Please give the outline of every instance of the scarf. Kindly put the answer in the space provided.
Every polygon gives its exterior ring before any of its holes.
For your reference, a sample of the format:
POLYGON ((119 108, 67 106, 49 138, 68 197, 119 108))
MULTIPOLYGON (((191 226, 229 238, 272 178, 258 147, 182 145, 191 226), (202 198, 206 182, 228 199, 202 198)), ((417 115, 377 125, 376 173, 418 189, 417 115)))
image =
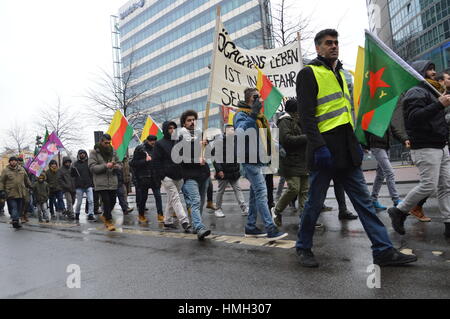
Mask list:
POLYGON ((439 82, 431 79, 426 79, 426 81, 430 84, 438 91, 442 94, 445 93, 446 90, 445 89, 439 82))
MULTIPOLYGON (((272 138, 271 134, 270 125, 267 119, 263 113, 261 113, 257 115, 256 122, 260 135, 262 135, 262 139, 266 154, 271 155, 271 144, 272 138), (265 136, 266 131, 267 132, 267 136, 265 136)), ((240 107, 237 112, 243 112, 250 116, 251 114, 251 109, 240 107)))
POLYGON ((114 150, 112 146, 104 147, 101 143, 97 143, 99 144, 96 144, 95 148, 98 149, 104 160, 106 163, 112 162, 114 150))

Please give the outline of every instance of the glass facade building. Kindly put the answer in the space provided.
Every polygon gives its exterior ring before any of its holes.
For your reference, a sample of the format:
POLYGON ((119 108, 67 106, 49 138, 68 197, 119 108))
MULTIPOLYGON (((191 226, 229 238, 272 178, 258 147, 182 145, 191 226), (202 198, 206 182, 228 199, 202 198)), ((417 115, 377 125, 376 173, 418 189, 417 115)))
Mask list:
POLYGON ((382 40, 404 59, 409 62, 424 59, 432 60, 436 65, 437 71, 450 67, 450 0, 367 0, 367 4, 369 9, 369 20, 371 24, 371 29, 375 30, 382 40), (384 28, 383 23, 376 25, 378 21, 389 20, 390 22, 389 28, 384 28), (391 42, 388 42, 384 39, 387 32, 390 32, 391 42), (380 17, 373 17, 378 14, 380 17))
MULTIPOLYGON (((269 0, 131 0, 119 10, 119 25, 121 57, 123 78, 132 77, 131 91, 144 93, 134 102, 133 107, 151 115, 158 124, 171 119, 178 120, 182 112, 188 109, 195 109, 203 119, 207 98, 217 5, 221 5, 221 14, 225 27, 239 46, 248 49, 272 48, 269 0)), ((209 127, 220 127, 220 108, 216 105, 211 106, 209 127)))

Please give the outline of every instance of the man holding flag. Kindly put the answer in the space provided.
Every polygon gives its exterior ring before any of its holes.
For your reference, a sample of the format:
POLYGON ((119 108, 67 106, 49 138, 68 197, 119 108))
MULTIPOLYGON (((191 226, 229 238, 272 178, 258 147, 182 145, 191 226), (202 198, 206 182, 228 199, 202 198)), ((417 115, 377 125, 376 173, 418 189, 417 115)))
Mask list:
POLYGON ((374 264, 382 266, 403 264, 417 261, 417 256, 407 256, 394 249, 385 227, 376 215, 364 177, 361 167, 363 152, 353 131, 353 122, 351 111, 350 95, 345 77, 342 68, 342 63, 338 60, 339 52, 338 31, 330 29, 326 29, 318 33, 315 38, 316 50, 318 54, 318 58, 314 60, 299 73, 297 80, 297 95, 300 117, 308 139, 308 150, 307 158, 311 169, 309 197, 305 205, 301 220, 296 248, 300 264, 305 267, 318 267, 319 265, 311 251, 315 226, 323 206, 331 179, 337 182, 341 183, 352 202, 364 228, 372 243, 374 264))

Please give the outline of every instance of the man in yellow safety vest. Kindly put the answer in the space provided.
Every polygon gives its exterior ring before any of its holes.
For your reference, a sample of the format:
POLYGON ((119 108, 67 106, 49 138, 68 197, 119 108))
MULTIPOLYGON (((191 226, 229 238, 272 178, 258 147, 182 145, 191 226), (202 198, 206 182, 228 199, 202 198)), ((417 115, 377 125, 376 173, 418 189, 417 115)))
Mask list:
POLYGON ((296 248, 300 264, 305 267, 318 267, 319 265, 311 251, 315 226, 327 194, 331 179, 341 184, 351 200, 365 230, 372 244, 374 264, 381 266, 398 265, 416 261, 417 257, 403 254, 394 249, 385 227, 376 215, 364 177, 361 167, 363 152, 354 134, 351 98, 342 67, 342 63, 338 60, 339 52, 338 31, 330 29, 318 33, 315 38, 316 49, 318 57, 300 71, 297 80, 297 97, 301 123, 308 140, 308 165, 311 171, 309 195, 301 219, 296 248))

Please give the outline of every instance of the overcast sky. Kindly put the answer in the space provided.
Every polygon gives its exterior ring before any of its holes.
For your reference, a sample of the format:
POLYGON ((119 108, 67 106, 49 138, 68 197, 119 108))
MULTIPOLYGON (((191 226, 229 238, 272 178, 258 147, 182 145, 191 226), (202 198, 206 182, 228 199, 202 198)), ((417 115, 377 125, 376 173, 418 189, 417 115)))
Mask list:
MULTIPOLYGON (((117 13, 118 9, 128 1, 122 0, 79 0, 75 1, 59 0, 0 0, 0 27, 2 34, 0 57, 0 144, 4 139, 4 131, 12 122, 16 121, 29 128, 31 140, 35 134, 33 121, 36 117, 37 109, 55 104, 59 95, 63 104, 70 106, 79 113, 85 111, 87 102, 82 96, 99 76, 101 68, 110 72, 112 68, 111 35, 110 30, 110 15, 117 13)), ((341 35, 341 58, 347 68, 353 68, 355 64, 357 45, 364 45, 364 29, 369 28, 365 0, 336 1, 332 0, 291 0, 303 16, 312 16, 311 27, 316 31, 326 28, 337 28, 341 35)), ((91 148, 93 141, 93 128, 86 125, 79 129, 86 137, 86 143, 82 148, 91 148)), ((306 44, 306 49, 313 50, 312 44, 306 44)), ((281 0, 271 0, 273 5, 281 0)))

